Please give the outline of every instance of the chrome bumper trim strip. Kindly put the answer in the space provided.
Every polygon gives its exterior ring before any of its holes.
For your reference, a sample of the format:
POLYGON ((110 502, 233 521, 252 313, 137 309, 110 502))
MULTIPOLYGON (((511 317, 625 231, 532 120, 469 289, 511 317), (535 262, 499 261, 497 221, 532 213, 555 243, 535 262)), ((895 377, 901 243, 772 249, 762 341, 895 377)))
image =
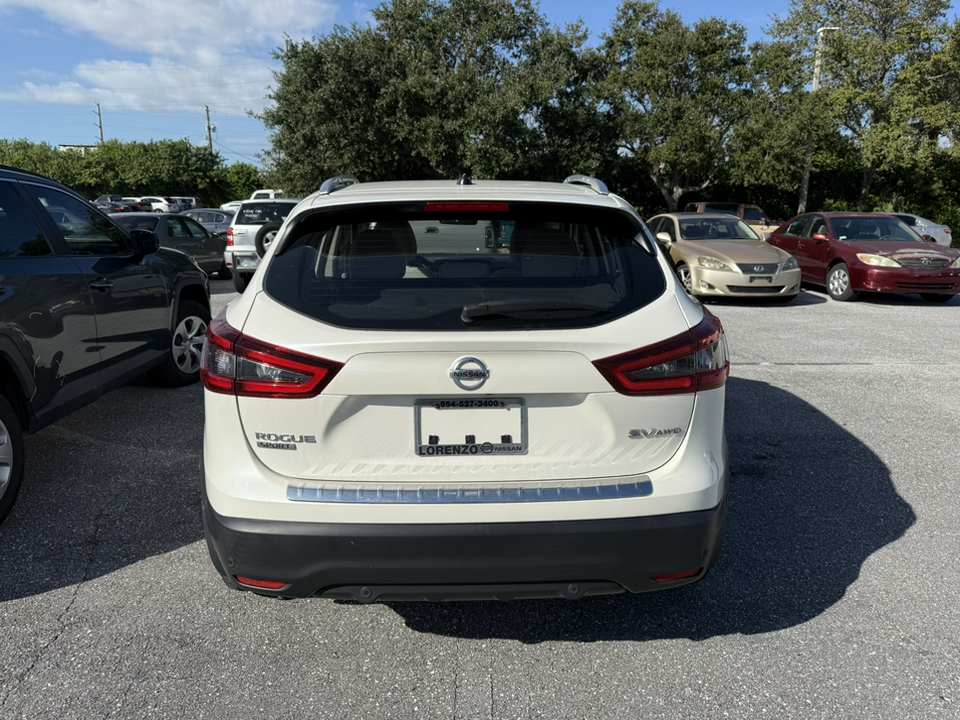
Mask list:
POLYGON ((460 489, 438 488, 400 489, 338 487, 334 488, 287 486, 287 500, 302 502, 362 504, 480 504, 554 502, 625 499, 651 496, 653 489, 652 481, 646 480, 632 483, 576 487, 516 488, 478 488, 460 489))

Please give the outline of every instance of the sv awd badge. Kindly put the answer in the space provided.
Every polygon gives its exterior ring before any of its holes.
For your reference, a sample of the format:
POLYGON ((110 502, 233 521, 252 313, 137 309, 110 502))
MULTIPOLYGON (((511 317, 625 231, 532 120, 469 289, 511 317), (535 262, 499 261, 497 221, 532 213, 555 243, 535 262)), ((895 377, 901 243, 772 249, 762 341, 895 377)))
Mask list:
POLYGON ((684 431, 680 428, 654 429, 631 429, 628 434, 630 439, 649 439, 667 437, 675 435, 681 435, 684 431))
POLYGON ((269 449, 286 450, 292 450, 296 451, 298 448, 297 443, 316 443, 316 437, 312 435, 300 435, 286 434, 264 433, 258 432, 254 434, 257 441, 257 447, 269 449))

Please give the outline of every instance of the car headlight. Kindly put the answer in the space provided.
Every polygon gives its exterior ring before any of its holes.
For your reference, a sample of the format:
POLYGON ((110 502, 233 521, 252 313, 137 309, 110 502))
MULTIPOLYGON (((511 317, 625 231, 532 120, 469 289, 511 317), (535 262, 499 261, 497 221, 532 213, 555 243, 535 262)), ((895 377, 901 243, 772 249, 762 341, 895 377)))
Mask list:
POLYGON ((700 266, 710 270, 727 271, 732 272, 733 270, 727 265, 721 261, 715 258, 707 256, 698 256, 697 260, 700 266))
POLYGON ((948 267, 951 269, 960 269, 960 257, 959 257, 948 267))
POLYGON ((900 263, 890 258, 878 255, 870 254, 857 254, 856 257, 862 262, 867 265, 879 267, 902 267, 900 263))
POLYGON ((783 265, 782 270, 784 271, 796 269, 799 267, 796 259, 792 256, 786 260, 783 265))

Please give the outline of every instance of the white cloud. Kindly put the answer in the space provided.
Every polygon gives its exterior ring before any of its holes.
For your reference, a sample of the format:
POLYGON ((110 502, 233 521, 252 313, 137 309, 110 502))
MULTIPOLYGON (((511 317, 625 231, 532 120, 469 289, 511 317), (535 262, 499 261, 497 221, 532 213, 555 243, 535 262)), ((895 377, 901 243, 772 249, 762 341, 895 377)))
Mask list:
POLYGON ((99 102, 103 105, 154 113, 207 105, 221 114, 243 116, 247 110, 259 111, 265 106, 267 89, 273 82, 272 70, 280 66, 269 58, 272 51, 283 45, 285 34, 297 39, 313 37, 332 25, 338 10, 333 0, 222 0, 215 2, 168 0, 162 3, 141 0, 0 0, 0 15, 16 8, 38 13, 69 35, 90 36, 117 50, 113 58, 90 58, 61 75, 59 83, 44 75, 47 84, 27 81, 0 96, 5 101, 88 105, 99 102), (150 57, 148 61, 129 60, 133 53, 150 57))

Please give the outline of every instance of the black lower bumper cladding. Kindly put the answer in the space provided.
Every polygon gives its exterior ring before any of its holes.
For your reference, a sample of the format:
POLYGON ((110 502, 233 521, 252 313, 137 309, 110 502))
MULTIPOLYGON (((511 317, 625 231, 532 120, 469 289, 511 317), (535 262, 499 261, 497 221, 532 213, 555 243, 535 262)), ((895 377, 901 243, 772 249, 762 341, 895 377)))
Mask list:
POLYGON ((726 499, 710 510, 669 515, 598 520, 507 523, 437 524, 341 524, 262 521, 224 517, 214 512, 204 493, 203 512, 205 533, 212 560, 229 586, 284 597, 327 597, 369 602, 381 600, 512 599, 543 597, 573 598, 626 591, 639 593, 683 585, 701 579, 718 558, 726 523, 726 499), (240 583, 236 577, 285 583, 281 588, 269 590, 240 583), (685 576, 674 580, 656 581, 674 575, 685 576))

